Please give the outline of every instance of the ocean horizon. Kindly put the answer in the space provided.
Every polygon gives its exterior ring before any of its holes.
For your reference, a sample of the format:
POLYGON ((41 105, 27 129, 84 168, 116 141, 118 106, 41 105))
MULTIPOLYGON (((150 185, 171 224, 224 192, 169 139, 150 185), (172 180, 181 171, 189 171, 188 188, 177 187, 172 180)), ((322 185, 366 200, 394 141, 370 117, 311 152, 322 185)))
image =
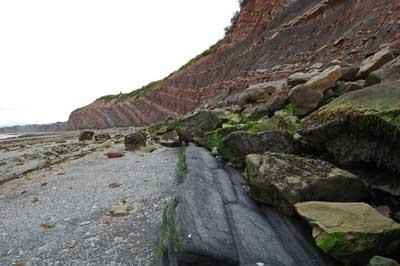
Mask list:
POLYGON ((0 140, 9 138, 16 137, 20 136, 20 134, 17 134, 12 133, 8 134, 0 134, 0 140))

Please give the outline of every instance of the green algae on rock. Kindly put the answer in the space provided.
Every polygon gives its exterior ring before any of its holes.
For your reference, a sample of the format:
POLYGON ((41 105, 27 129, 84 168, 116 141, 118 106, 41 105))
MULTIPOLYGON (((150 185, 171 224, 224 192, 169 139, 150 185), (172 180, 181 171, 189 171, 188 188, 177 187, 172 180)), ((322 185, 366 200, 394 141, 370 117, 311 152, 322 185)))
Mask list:
POLYGON ((188 116, 176 122, 176 130, 181 140, 188 142, 195 141, 199 139, 203 138, 205 133, 216 129, 221 126, 222 122, 217 112, 214 112, 206 110, 201 110, 193 114, 188 116))
POLYGON ((334 161, 343 166, 351 166, 355 164, 367 164, 390 171, 394 173, 400 173, 400 158, 398 155, 400 151, 400 82, 388 82, 372 86, 361 90, 348 93, 334 100, 309 116, 303 120, 301 133, 307 143, 313 148, 321 154, 331 157, 334 161))
POLYGON ((379 254, 383 256, 396 256, 400 246, 400 225, 389 218, 382 215, 366 203, 337 203, 310 201, 311 202, 298 203, 294 205, 300 216, 304 218, 313 229, 313 236, 318 246, 325 252, 348 265, 366 265, 375 254, 379 254))

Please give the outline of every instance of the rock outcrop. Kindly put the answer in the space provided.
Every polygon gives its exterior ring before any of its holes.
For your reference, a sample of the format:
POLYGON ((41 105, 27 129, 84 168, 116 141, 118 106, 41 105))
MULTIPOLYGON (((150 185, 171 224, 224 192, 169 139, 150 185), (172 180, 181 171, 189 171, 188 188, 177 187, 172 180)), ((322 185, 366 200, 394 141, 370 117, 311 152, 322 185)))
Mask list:
MULTIPOLYGON (((72 112, 67 123, 67 129, 102 128, 119 126, 144 125, 164 120, 169 117, 173 118, 188 113, 209 99, 219 95, 217 103, 254 84, 283 79, 298 71, 306 73, 310 70, 320 68, 333 60, 337 62, 358 63, 371 54, 382 49, 381 44, 390 43, 399 39, 400 3, 392 0, 356 0, 352 1, 338 0, 306 0, 302 1, 284 0, 263 1, 255 0, 246 0, 243 5, 239 16, 224 39, 216 44, 208 51, 189 64, 162 81, 151 84, 135 93, 103 97, 89 105, 72 112)), ((374 69, 370 67, 367 72, 361 70, 360 76, 374 69)))
POLYGON ((187 148, 185 165, 186 169, 183 182, 178 188, 175 198, 164 211, 160 250, 159 251, 161 266, 175 265, 184 266, 227 266, 264 265, 297 266, 301 265, 318 266, 335 266, 340 264, 320 251, 309 237, 307 226, 296 218, 288 218, 269 207, 257 205, 247 194, 243 187, 245 183, 241 175, 235 170, 218 162, 209 152, 204 149, 192 145, 187 148))

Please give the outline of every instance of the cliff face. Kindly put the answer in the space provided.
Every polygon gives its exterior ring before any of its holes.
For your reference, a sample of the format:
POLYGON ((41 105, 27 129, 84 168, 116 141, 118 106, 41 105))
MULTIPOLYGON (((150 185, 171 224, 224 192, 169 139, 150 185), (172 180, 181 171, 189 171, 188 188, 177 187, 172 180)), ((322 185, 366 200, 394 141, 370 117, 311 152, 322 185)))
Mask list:
POLYGON ((400 3, 394 0, 246 0, 236 22, 227 36, 211 52, 159 83, 156 87, 141 95, 122 99, 101 99, 72 113, 67 124, 67 129, 103 128, 121 126, 144 125, 184 114, 196 108, 205 100, 220 94, 244 89, 249 85, 265 81, 285 78, 294 72, 299 71, 318 62, 326 64, 334 59, 350 63, 358 62, 378 49, 380 45, 400 39, 400 3))

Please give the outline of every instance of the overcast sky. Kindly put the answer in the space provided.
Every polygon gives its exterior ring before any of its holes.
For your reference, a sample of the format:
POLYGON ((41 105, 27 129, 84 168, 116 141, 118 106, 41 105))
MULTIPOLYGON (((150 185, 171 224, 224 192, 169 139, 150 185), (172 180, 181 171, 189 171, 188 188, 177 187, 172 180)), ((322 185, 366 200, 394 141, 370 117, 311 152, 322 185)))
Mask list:
POLYGON ((35 123, 46 123, 67 120, 71 111, 88 104, 100 96, 131 91, 151 81, 160 79, 167 75, 223 37, 225 28, 229 23, 234 12, 239 8, 237 0, 88 0, 0 0, 0 125, 35 123))

